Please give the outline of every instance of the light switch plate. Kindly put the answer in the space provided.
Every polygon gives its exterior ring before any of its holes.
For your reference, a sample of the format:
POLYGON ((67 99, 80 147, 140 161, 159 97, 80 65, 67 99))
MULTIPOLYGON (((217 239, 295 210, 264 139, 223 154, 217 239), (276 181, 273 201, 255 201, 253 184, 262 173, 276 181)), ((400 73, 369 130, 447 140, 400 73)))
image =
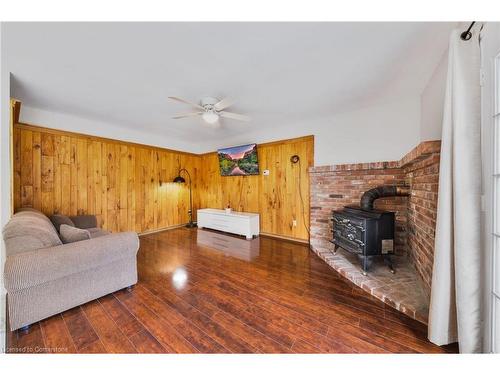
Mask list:
POLYGON ((263 170, 263 175, 265 176, 269 176, 270 172, 270 171, 266 169, 267 170, 263 170))

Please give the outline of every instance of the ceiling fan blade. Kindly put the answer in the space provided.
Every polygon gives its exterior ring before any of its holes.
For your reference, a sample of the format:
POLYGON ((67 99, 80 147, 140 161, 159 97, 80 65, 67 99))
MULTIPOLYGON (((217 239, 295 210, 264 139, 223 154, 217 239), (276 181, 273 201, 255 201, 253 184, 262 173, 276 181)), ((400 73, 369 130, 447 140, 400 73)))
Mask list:
POLYGON ((226 97, 214 105, 215 110, 220 111, 221 111, 231 106, 234 102, 234 100, 228 97, 226 97))
POLYGON ((191 112, 193 113, 189 113, 179 114, 177 115, 172 117, 173 119, 177 119, 191 117, 199 115, 200 115, 204 112, 191 112))
POLYGON ((178 101, 192 106, 199 109, 204 110, 204 109, 201 105, 190 102, 181 98, 171 96, 167 97, 172 100, 178 101))
POLYGON ((245 121, 251 121, 251 118, 247 116, 230 112, 222 111, 221 112, 220 110, 219 115, 224 118, 228 118, 236 120, 245 121))

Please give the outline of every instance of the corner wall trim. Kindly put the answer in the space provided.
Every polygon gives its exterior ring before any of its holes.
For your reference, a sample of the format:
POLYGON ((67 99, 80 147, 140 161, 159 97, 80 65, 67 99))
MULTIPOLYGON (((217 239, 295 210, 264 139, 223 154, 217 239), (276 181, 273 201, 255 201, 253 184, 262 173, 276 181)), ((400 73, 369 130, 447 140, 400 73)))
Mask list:
POLYGON ((160 228, 152 230, 139 233, 138 234, 139 237, 143 236, 171 230, 183 227, 184 227, 189 223, 183 223, 181 224, 175 225, 162 228, 160 228))
POLYGON ((280 235, 262 232, 258 235, 265 237, 279 239, 291 242, 303 244, 307 245, 309 244, 309 240, 307 240, 291 237, 280 235))

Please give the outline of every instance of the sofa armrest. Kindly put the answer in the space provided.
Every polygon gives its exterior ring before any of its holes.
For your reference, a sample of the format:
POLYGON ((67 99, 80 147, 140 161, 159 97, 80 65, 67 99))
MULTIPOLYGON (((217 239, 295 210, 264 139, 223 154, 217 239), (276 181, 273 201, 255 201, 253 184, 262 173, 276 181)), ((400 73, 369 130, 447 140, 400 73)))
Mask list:
POLYGON ((77 216, 71 216, 70 218, 76 227, 81 229, 96 228, 97 226, 97 219, 95 215, 79 215, 77 216))
POLYGON ((127 258, 136 257, 139 246, 139 240, 136 232, 123 232, 72 243, 26 252, 17 254, 7 257, 4 268, 4 280, 7 291, 19 290, 38 285, 74 274, 82 272, 127 258))

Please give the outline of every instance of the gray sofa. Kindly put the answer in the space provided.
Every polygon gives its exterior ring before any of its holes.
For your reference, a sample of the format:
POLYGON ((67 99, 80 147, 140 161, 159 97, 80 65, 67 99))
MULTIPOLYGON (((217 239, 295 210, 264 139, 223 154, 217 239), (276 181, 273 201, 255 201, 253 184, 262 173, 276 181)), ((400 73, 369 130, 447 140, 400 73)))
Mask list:
MULTIPOLYGON (((88 228, 96 220, 90 217, 82 218, 83 224, 90 231, 90 239, 76 242, 63 244, 52 222, 41 212, 30 209, 25 209, 13 215, 2 231, 5 243, 7 256, 4 271, 4 282, 8 297, 10 330, 15 330, 123 288, 137 284, 137 268, 136 257, 139 246, 138 235, 134 232, 110 234, 97 228, 88 228)), ((76 227, 80 224, 77 219, 73 221, 76 227)))

